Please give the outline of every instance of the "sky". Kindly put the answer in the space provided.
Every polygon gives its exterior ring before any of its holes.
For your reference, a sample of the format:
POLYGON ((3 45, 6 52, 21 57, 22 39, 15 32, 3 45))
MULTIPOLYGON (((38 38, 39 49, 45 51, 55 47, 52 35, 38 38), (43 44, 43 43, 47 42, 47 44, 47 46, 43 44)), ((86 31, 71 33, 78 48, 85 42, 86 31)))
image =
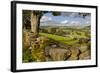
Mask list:
POLYGON ((57 16, 53 16, 52 13, 48 13, 44 14, 40 20, 40 24, 43 25, 63 25, 61 26, 65 25, 63 26, 70 25, 90 25, 91 23, 91 15, 89 15, 84 18, 83 18, 80 16, 79 16, 78 12, 62 12, 61 15, 57 16))

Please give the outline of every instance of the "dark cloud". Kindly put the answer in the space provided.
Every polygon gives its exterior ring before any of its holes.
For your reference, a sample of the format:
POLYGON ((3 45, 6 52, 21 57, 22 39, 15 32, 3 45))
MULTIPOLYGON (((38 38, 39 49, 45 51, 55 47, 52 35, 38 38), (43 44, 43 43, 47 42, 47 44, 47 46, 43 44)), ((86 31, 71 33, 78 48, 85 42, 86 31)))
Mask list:
POLYGON ((89 17, 92 15, 89 13, 85 13, 73 12, 62 12, 62 16, 74 17, 72 18, 76 17, 80 17, 85 18, 82 16, 89 17))

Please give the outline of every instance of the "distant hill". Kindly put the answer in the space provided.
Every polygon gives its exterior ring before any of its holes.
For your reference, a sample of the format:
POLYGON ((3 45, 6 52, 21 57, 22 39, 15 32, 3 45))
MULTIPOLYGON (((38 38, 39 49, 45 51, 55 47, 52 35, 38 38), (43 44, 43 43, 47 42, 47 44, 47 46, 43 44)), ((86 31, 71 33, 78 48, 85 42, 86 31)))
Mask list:
POLYGON ((79 27, 90 26, 90 24, 82 24, 70 23, 58 23, 55 21, 48 21, 44 22, 40 22, 40 26, 54 26, 52 27, 57 26, 70 26, 79 27))

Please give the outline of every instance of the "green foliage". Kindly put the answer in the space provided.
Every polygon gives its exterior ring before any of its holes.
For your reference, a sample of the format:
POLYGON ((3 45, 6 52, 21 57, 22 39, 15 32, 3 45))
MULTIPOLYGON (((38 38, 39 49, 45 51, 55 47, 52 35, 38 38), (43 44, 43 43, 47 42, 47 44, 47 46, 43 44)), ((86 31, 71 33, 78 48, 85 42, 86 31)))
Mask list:
POLYGON ((61 12, 53 12, 51 13, 55 16, 57 16, 61 15, 61 12))
POLYGON ((23 57, 22 55, 23 59, 22 62, 23 60, 23 64, 24 63, 35 61, 35 59, 32 59, 31 50, 23 48, 23 57))
POLYGON ((57 33, 56 32, 56 28, 48 28, 47 32, 48 30, 48 33, 53 34, 57 33))

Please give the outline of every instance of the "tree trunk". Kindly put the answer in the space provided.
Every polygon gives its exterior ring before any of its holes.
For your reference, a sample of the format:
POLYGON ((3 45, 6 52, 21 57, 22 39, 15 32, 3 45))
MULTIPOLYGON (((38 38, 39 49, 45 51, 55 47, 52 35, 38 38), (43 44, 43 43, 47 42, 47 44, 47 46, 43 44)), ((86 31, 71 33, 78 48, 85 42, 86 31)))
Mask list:
POLYGON ((40 15, 35 13, 33 10, 31 13, 31 31, 37 36, 39 32, 40 19, 40 15))

